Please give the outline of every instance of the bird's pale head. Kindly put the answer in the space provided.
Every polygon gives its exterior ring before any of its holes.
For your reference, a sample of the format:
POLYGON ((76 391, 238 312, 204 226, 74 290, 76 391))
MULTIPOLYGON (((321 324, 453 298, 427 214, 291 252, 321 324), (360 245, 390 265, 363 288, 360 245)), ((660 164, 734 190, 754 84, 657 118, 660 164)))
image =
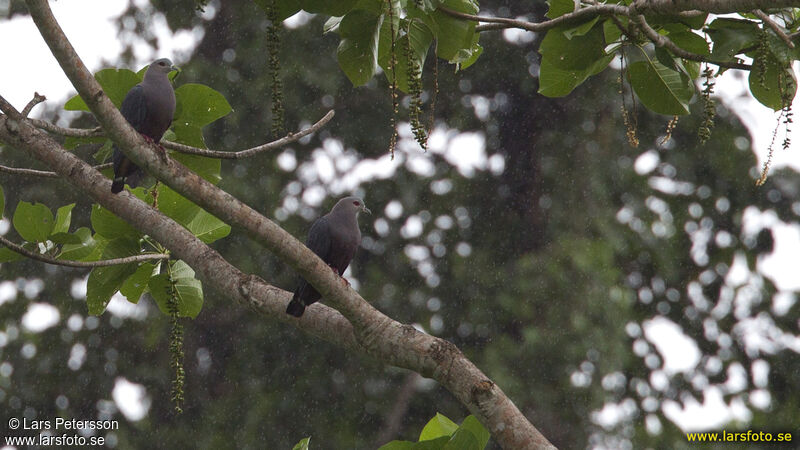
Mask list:
POLYGON ((180 70, 175 66, 174 66, 171 60, 167 58, 162 58, 154 61, 148 68, 147 73, 153 72, 167 74, 170 72, 180 70))
POLYGON ((358 197, 353 196, 349 197, 346 197, 338 201, 336 205, 334 206, 333 211, 348 211, 355 215, 356 215, 360 212, 365 212, 371 215, 371 212, 366 206, 363 200, 358 197))

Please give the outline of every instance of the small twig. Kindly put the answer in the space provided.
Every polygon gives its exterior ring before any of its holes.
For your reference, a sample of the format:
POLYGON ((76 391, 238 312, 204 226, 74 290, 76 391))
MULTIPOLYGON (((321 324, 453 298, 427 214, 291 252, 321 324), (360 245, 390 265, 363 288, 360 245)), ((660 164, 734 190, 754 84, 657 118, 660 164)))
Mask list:
POLYGON ((21 113, 25 117, 27 117, 31 111, 36 105, 45 101, 46 97, 35 92, 34 96, 30 102, 25 106, 21 113))
POLYGON ((576 22, 581 20, 590 19, 597 15, 612 15, 616 14, 625 15, 629 15, 629 8, 621 5, 598 4, 593 6, 585 7, 550 20, 536 23, 513 19, 483 16, 478 16, 453 10, 440 5, 437 9, 443 13, 455 18, 472 21, 493 24, 497 24, 502 26, 491 27, 487 25, 482 25, 480 31, 485 31, 491 29, 518 28, 534 32, 539 32, 547 30, 562 24, 576 22))
MULTIPOLYGON (((0 172, 2 172, 17 175, 51 178, 56 178, 61 177, 56 172, 46 171, 24 168, 11 167, 0 165, 0 172)), ((93 167, 98 171, 112 167, 114 163, 106 163, 94 166, 93 167)))
POLYGON ((300 139, 317 131, 330 121, 334 117, 334 112, 332 109, 322 118, 310 127, 295 133, 290 133, 280 139, 259 146, 244 150, 234 152, 226 151, 208 150, 168 141, 162 141, 161 144, 166 148, 183 153, 192 154, 207 157, 222 159, 240 159, 250 157, 264 151, 279 148, 300 139))
POLYGON ((777 23, 772 20, 766 13, 759 9, 751 11, 768 26, 775 32, 777 36, 783 40, 789 48, 795 49, 795 45, 790 38, 777 23))
POLYGON ((154 260, 163 260, 171 258, 169 254, 147 254, 135 255, 127 257, 104 260, 92 261, 80 261, 60 260, 30 251, 10 241, 4 237, 0 235, 0 243, 13 251, 29 258, 50 264, 78 268, 89 268, 100 267, 154 260))
MULTIPOLYGON (((325 125, 333 118, 335 113, 332 109, 322 118, 310 127, 287 135, 280 139, 252 148, 234 152, 203 149, 169 141, 161 141, 161 146, 178 152, 222 159, 240 159, 253 156, 261 152, 278 148, 289 144, 317 131, 325 125)), ((37 127, 54 134, 72 137, 100 137, 104 135, 102 129, 98 127, 92 129, 64 128, 42 120, 34 119, 28 119, 37 127)))

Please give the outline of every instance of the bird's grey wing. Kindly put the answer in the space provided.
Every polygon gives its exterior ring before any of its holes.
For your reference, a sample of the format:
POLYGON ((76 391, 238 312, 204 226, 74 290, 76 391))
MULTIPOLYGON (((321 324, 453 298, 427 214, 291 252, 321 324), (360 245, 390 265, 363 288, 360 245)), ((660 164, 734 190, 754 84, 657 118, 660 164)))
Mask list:
POLYGON ((130 90, 124 99, 120 109, 121 113, 134 129, 140 132, 145 123, 148 111, 146 98, 143 86, 137 85, 130 90))
POLYGON ((330 224, 329 220, 325 215, 314 222, 309 232, 308 237, 305 245, 325 262, 329 263, 331 247, 331 241, 330 224))

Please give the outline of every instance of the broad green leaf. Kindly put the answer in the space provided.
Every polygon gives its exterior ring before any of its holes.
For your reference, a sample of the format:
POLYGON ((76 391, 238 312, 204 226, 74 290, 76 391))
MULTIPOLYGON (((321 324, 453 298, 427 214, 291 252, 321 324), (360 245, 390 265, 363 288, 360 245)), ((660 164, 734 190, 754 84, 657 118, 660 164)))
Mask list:
POLYGON ((539 52, 542 56, 542 60, 548 60, 551 65, 563 70, 584 70, 592 66, 599 60, 606 57, 603 30, 602 26, 597 25, 584 35, 574 36, 571 40, 564 36, 564 27, 557 27, 548 31, 539 48, 539 52))
POLYGON ((484 448, 480 446, 477 438, 470 430, 459 428, 451 437, 449 441, 444 445, 443 450, 481 450, 484 448))
MULTIPOLYGON (((194 277, 194 272, 184 261, 178 261, 172 264, 173 279, 175 280, 175 286, 179 298, 178 305, 178 316, 185 317, 195 318, 199 313, 202 308, 203 300, 202 283, 194 277)), ((169 315, 168 303, 169 299, 170 285, 167 272, 151 277, 148 286, 150 292, 157 304, 159 308, 165 315, 169 315)))
MULTIPOLYGON (((483 52, 483 47, 479 44, 476 43, 474 47, 470 51, 470 56, 460 63, 459 70, 464 70, 466 69, 476 62, 483 52)), ((480 36, 476 34, 476 37, 480 36)))
POLYGON ((217 158, 208 158, 196 155, 176 152, 171 152, 170 157, 174 159, 193 171, 206 180, 216 185, 221 179, 221 160, 217 158))
POLYGON ((446 435, 434 439, 426 440, 422 440, 412 445, 411 450, 442 450, 449 441, 451 437, 446 435))
POLYGON ((396 440, 386 443, 377 450, 412 450, 415 443, 410 441, 403 441, 396 440))
POLYGON ((69 137, 69 136, 65 138, 63 146, 66 150, 71 150, 81 145, 88 144, 92 144, 103 143, 109 140, 105 137, 99 136, 101 137, 69 137))
POLYGON ((71 204, 60 207, 57 211, 55 220, 55 224, 52 233, 68 233, 71 220, 71 213, 76 203, 71 204))
POLYGON ((301 5, 302 9, 310 13, 319 14, 323 14, 329 16, 343 16, 353 8, 358 1, 359 0, 337 0, 333 1, 329 0, 301 0, 301 5))
POLYGON ((770 53, 763 70, 761 65, 754 63, 749 76, 749 84, 751 92, 756 99, 764 105, 777 111, 784 107, 784 92, 790 105, 796 94, 797 84, 794 72, 791 68, 785 68, 776 60, 774 56, 770 53), (761 82, 763 77, 763 87, 761 82))
MULTIPOLYGON (((141 82, 142 77, 133 71, 126 69, 118 69, 111 68, 98 71, 94 76, 102 88, 104 92, 119 109, 125 96, 132 87, 141 82)), ((64 106, 65 110, 85 111, 89 111, 89 108, 80 96, 76 95, 67 101, 64 106)))
POLYGON ((582 36, 589 32, 594 26, 600 18, 600 16, 595 16, 594 18, 580 25, 565 30, 564 34, 567 39, 571 39, 575 36, 582 36))
POLYGON ((378 65, 378 43, 383 16, 362 9, 358 9, 350 12, 343 17, 338 28, 341 38, 337 51, 337 57, 340 66, 354 86, 360 86, 367 83, 376 72, 378 65))
POLYGON ((780 38, 771 30, 767 30, 766 33, 768 46, 770 51, 777 59, 777 60, 785 65, 791 64, 791 62, 800 59, 800 47, 797 46, 793 49, 788 47, 784 41, 780 38))
POLYGON ((122 219, 112 213, 98 204, 93 204, 91 214, 91 223, 95 232, 109 239, 125 238, 138 239, 140 235, 138 231, 122 219))
POLYGON ((73 234, 65 232, 60 232, 51 234, 48 239, 53 242, 59 244, 70 244, 77 245, 82 244, 82 240, 80 236, 73 234))
POLYGON ((603 30, 604 38, 606 43, 612 43, 617 41, 621 38, 622 32, 612 20, 607 20, 603 22, 603 30))
POLYGON ((595 64, 586 70, 563 70, 553 65, 550 58, 543 58, 540 65, 539 82, 539 93, 549 97, 559 97, 567 95, 590 76, 594 75, 604 70, 613 59, 614 55, 605 55, 605 57, 595 62, 595 64))
POLYGON ((546 17, 552 19, 568 13, 573 12, 575 8, 575 4, 573 0, 547 0, 549 7, 546 17))
POLYGON ((40 203, 32 204, 24 201, 20 201, 17 206, 12 222, 14 227, 19 235, 28 242, 42 242, 46 241, 48 236, 52 233, 54 225, 54 220, 53 215, 49 208, 45 205, 40 203))
POLYGON ((665 66, 659 62, 647 60, 648 61, 638 61, 629 65, 628 70, 628 75, 630 83, 640 100, 648 109, 661 114, 670 115, 683 115, 689 113, 688 104, 694 94, 694 87, 689 77, 665 66))
POLYGON ((459 428, 460 430, 463 429, 468 430, 477 438, 480 449, 483 449, 487 445, 491 435, 487 429, 472 415, 469 415, 462 423, 459 428))
POLYGON ((205 148, 205 143, 202 134, 202 128, 207 125, 230 113, 232 108, 222 94, 207 86, 199 84, 188 83, 178 87, 175 91, 177 105, 172 127, 178 142, 200 148, 205 148))
POLYGON ((0 263, 10 262, 18 260, 25 258, 18 253, 6 247, 5 247, 0 244, 0 263))
POLYGON ((437 413, 426 425, 423 429, 419 437, 419 441, 431 440, 443 436, 449 436, 453 434, 458 427, 454 422, 445 416, 439 413, 437 413))
POLYGON ((709 55, 710 53, 708 43, 703 37, 693 32, 687 30, 681 32, 669 33, 668 37, 679 47, 690 52, 702 55, 709 55))
POLYGON ((297 443, 293 448, 292 450, 309 450, 310 440, 310 436, 305 438, 304 438, 297 443))
MULTIPOLYGON (((94 268, 90 273, 87 284, 87 304, 89 314, 99 315, 104 312, 111 298, 120 288, 125 280, 137 270, 137 263, 126 264, 94 268)), ((121 238, 109 241, 103 252, 103 259, 111 259, 135 255, 140 253, 139 241, 121 238)))
POLYGON ((80 243, 72 244, 67 243, 62 247, 61 252, 58 256, 58 259, 75 260, 81 260, 90 255, 97 246, 98 242, 92 237, 91 231, 87 228, 81 227, 72 234, 80 239, 80 243))
POLYGON ((159 187, 159 209, 166 215, 185 227, 195 235, 206 243, 210 243, 227 236, 230 232, 231 227, 176 192, 170 188, 163 185, 159 187))
MULTIPOLYGON (((430 14, 430 20, 425 22, 434 33, 437 40, 437 50, 438 56, 451 62, 460 63, 468 60, 472 53, 465 55, 461 50, 469 50, 474 47, 476 34, 475 30, 476 22, 456 19, 437 10, 430 14), (434 23, 432 26, 430 21, 434 23)), ((447 7, 460 12, 472 14, 477 14, 477 6, 470 2, 449 0, 442 3, 447 7)))
POLYGON ((711 22, 706 30, 713 42, 712 52, 712 56, 717 59, 730 60, 736 55, 740 53, 742 49, 753 46, 757 41, 760 30, 756 24, 752 22, 727 18, 719 18, 711 22))
POLYGON ((113 142, 109 139, 105 139, 105 141, 101 147, 93 154, 93 158, 99 163, 104 163, 110 159, 112 155, 113 151, 113 142))
POLYGON ((127 278, 121 286, 120 292, 130 303, 137 303, 147 287, 150 279, 156 269, 156 264, 150 263, 143 263, 138 267, 134 273, 127 278))

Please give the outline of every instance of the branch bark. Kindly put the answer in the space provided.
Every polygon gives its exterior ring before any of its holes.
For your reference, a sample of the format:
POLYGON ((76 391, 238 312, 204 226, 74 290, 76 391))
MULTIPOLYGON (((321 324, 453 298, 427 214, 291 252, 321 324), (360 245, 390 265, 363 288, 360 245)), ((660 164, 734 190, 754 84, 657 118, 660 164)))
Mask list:
POLYGON ((165 254, 144 254, 106 260, 90 261, 81 261, 61 260, 37 253, 29 251, 0 235, 0 243, 15 252, 32 259, 54 265, 78 268, 88 268, 101 267, 139 262, 155 260, 162 260, 169 259, 171 255, 165 254))
POLYGON ((293 319, 283 312, 291 294, 271 286, 256 276, 243 274, 186 230, 126 192, 115 195, 110 193, 110 181, 61 148, 48 136, 38 131, 22 117, 0 117, 0 139, 27 150, 114 213, 159 241, 194 268, 202 279, 220 292, 233 294, 235 299, 271 316, 350 349, 372 356, 385 363, 414 370, 424 376, 434 378, 458 398, 489 430, 502 447, 509 449, 550 449, 554 447, 524 416, 508 397, 450 342, 420 332, 409 325, 400 324, 375 309, 349 287, 345 287, 315 254, 281 228, 232 196, 206 181, 173 160, 162 161, 156 153, 129 125, 110 101, 77 55, 53 16, 46 0, 27 0, 26 4, 35 23, 62 69, 108 134, 135 163, 178 192, 226 222, 240 227, 306 278, 342 315, 323 305, 313 304, 301 319, 293 319))

